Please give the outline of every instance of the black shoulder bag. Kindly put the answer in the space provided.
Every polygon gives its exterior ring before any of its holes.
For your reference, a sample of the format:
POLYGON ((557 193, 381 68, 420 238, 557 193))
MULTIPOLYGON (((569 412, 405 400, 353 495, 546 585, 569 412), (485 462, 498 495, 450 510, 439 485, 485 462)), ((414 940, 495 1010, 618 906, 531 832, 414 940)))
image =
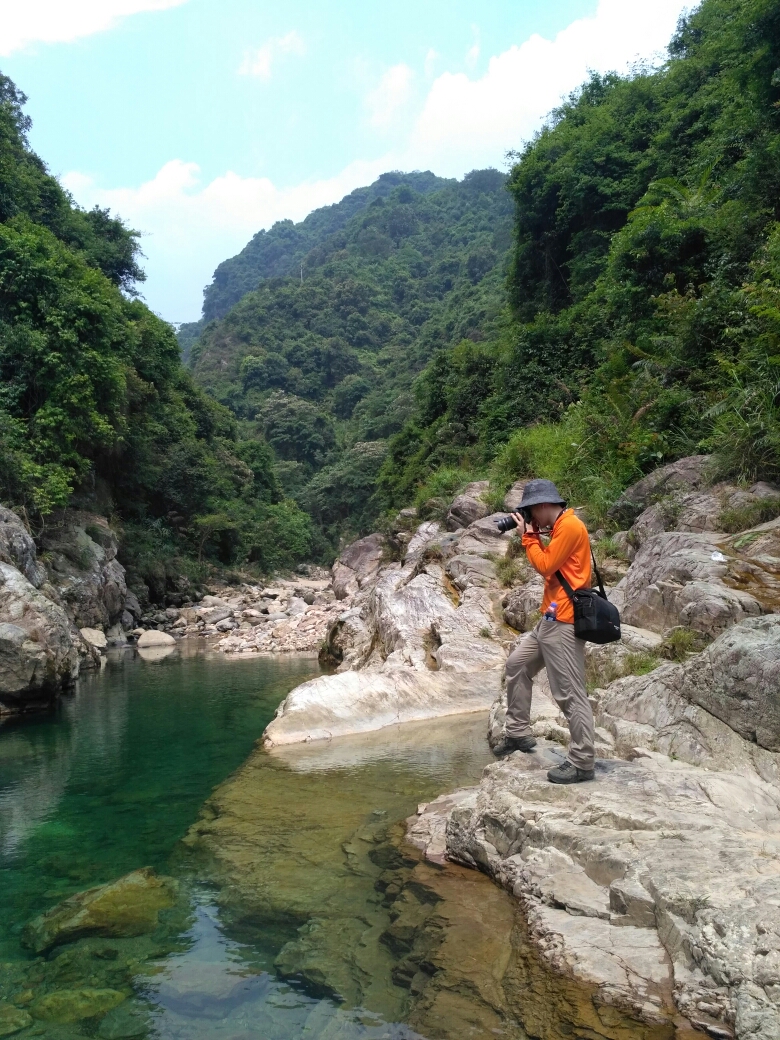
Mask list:
POLYGON ((592 562, 598 582, 598 589, 588 588, 573 590, 560 571, 556 571, 556 576, 573 605, 574 611, 574 633, 577 638, 599 644, 604 644, 621 639, 620 616, 616 607, 608 600, 596 561, 591 548, 592 562))

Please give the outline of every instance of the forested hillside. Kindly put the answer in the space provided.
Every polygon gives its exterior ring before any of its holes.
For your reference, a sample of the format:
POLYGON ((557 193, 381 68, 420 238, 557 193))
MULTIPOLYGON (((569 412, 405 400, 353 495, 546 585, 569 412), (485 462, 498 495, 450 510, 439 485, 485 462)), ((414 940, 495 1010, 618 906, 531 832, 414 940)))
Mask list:
POLYGON ((182 565, 203 552, 224 563, 255 558, 264 567, 292 564, 306 555, 310 546, 308 518, 284 498, 273 471, 271 453, 264 441, 240 436, 235 416, 197 388, 182 366, 174 331, 136 298, 134 284, 140 280, 137 235, 104 210, 79 210, 27 144, 29 121, 22 110, 26 99, 8 78, 0 76, 0 500, 26 517, 35 532, 55 509, 76 503, 111 517, 122 536, 124 563, 142 573, 151 568, 182 565))
POLYGON ((741 476, 780 477, 780 228, 780 3, 776 0, 707 0, 679 27, 663 69, 628 76, 593 77, 553 114, 544 130, 518 155, 508 183, 515 205, 515 237, 508 289, 512 318, 498 337, 442 348, 418 381, 415 414, 393 441, 379 481, 387 503, 401 504, 455 484, 474 473, 492 473, 498 485, 523 472, 553 477, 598 515, 623 486, 663 461, 701 450, 717 452, 723 470, 741 476))
MULTIPOLYGON (((290 244, 280 263, 295 266, 286 277, 267 277, 220 320, 207 325, 192 355, 195 379, 235 414, 253 436, 264 435, 275 452, 280 482, 319 524, 321 553, 344 532, 361 533, 386 509, 432 498, 475 476, 492 475, 497 490, 521 472, 552 476, 599 517, 624 485, 666 460, 701 450, 714 452, 731 475, 780 477, 779 377, 780 199, 780 4, 777 0, 707 0, 679 26, 661 69, 593 77, 553 112, 544 129, 516 157, 505 189, 501 175, 487 170, 424 194, 408 183, 375 200, 309 249, 300 224, 257 236, 241 255, 223 266, 206 292, 207 306, 226 306, 246 284, 256 255, 268 271, 282 232, 290 244), (514 234, 507 263, 509 206, 514 213, 514 234)), ((325 218, 312 214, 311 227, 326 227, 325 218)))
MULTIPOLYGON (((374 492, 388 437, 399 432, 413 411, 412 381, 437 351, 497 334, 504 302, 512 210, 503 175, 493 170, 471 172, 462 182, 440 182, 428 174, 387 175, 370 188, 375 199, 308 251, 289 277, 266 277, 255 291, 245 294, 221 321, 209 323, 192 349, 191 368, 198 383, 234 412, 249 435, 266 437, 278 460, 275 470, 284 488, 314 517, 321 533, 320 552, 336 546, 340 533, 363 531, 382 510, 374 492)), ((242 273, 265 240, 257 236, 245 251, 221 269, 242 273)), ((292 242, 304 240, 304 224, 269 231, 292 242)), ((306 218, 313 228, 325 227, 331 215, 326 209, 306 218)))

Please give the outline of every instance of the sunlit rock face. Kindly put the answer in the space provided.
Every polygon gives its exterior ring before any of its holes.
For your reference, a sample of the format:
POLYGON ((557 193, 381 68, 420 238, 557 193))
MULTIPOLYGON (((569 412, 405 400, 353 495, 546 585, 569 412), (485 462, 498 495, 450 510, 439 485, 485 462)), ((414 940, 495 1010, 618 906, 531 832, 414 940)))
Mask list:
POLYGON ((780 927, 775 909, 780 893, 780 873, 774 864, 780 848, 780 792, 757 777, 703 770, 651 753, 633 762, 611 761, 597 767, 597 782, 562 788, 548 783, 544 771, 561 757, 553 746, 541 745, 535 755, 516 754, 487 768, 479 788, 433 802, 410 825, 410 839, 436 857, 442 854, 442 834, 448 857, 486 871, 515 895, 527 916, 530 938, 544 962, 558 973, 596 987, 601 1004, 619 1008, 650 1025, 661 1023, 672 1005, 693 1024, 713 1035, 774 1037, 778 1018, 777 989, 773 980, 780 943, 780 927))
MULTIPOLYGON (((325 647, 326 658, 338 664, 337 674, 316 679, 295 691, 282 704, 264 736, 266 746, 329 738, 333 736, 378 729, 395 723, 487 709, 500 690, 504 664, 516 632, 506 625, 501 604, 502 592, 494 560, 505 553, 509 542, 501 540, 493 518, 484 517, 485 506, 474 522, 444 533, 439 523, 427 521, 419 525, 406 543, 402 562, 383 560, 374 536, 351 545, 334 567, 334 589, 348 598, 348 607, 330 626, 325 647)), ((487 490, 482 482, 473 494, 487 490)), ((462 509, 457 514, 465 521, 467 514, 462 509)))

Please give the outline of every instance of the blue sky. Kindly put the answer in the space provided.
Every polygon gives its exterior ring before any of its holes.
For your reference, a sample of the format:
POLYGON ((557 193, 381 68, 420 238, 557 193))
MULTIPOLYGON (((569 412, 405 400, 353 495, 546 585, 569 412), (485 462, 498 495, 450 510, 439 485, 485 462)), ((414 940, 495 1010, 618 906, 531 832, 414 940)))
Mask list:
POLYGON ((391 168, 429 168, 442 175, 459 176, 473 168, 504 164, 504 154, 532 135, 547 112, 592 69, 625 69, 632 60, 657 58, 685 4, 673 0, 550 0, 545 4, 523 0, 401 0, 381 6, 343 0, 326 5, 296 0, 274 5, 246 0, 29 0, 23 5, 6 1, 0 28, 0 67, 29 97, 28 111, 34 120, 31 143, 82 205, 108 205, 141 231, 148 275, 143 293, 152 307, 172 322, 198 318, 202 290, 217 263, 236 252, 254 232, 287 215, 296 220, 391 168))

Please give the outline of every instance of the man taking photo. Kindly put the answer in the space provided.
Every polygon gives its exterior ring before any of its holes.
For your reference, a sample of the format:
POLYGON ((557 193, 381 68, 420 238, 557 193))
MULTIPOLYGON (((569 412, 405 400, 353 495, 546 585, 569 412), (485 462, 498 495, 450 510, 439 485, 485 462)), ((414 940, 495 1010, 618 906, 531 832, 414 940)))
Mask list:
POLYGON ((518 512, 512 513, 530 564, 545 580, 541 619, 533 630, 524 635, 509 656, 506 664, 507 704, 505 735, 493 751, 499 758, 515 751, 530 752, 536 745, 530 722, 533 677, 545 666, 552 694, 567 720, 571 736, 568 758, 563 764, 549 770, 547 776, 552 783, 568 784, 591 780, 594 776, 594 719, 585 684, 585 642, 574 635, 574 607, 555 573, 559 571, 572 590, 589 587, 591 583, 590 537, 584 524, 566 504, 551 480, 534 479, 525 486, 518 512), (549 544, 542 543, 541 531, 550 533, 549 544), (528 525, 522 515, 532 517, 528 525))

